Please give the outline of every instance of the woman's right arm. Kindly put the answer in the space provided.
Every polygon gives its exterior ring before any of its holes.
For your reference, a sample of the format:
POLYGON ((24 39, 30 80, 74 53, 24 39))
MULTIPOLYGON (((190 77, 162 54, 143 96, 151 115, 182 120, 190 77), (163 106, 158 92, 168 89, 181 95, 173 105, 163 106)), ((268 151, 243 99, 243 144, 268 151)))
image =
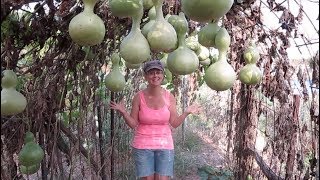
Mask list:
POLYGON ((119 103, 116 103, 112 101, 110 103, 110 108, 119 111, 125 120, 126 124, 131 128, 134 129, 137 127, 138 123, 138 119, 139 105, 140 101, 139 96, 140 95, 136 94, 133 99, 132 102, 132 107, 130 115, 127 111, 126 111, 123 100, 119 103))

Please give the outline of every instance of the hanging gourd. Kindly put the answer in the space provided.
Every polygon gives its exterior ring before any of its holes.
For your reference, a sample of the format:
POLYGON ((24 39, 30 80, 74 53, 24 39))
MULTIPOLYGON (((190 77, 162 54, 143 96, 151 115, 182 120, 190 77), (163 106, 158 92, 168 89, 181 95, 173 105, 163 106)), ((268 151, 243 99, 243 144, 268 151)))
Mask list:
POLYGON ((231 39, 229 34, 225 28, 223 27, 221 27, 216 35, 215 40, 215 48, 219 50, 220 51, 227 52, 231 42, 231 39))
POLYGON ((171 71, 167 68, 164 68, 165 74, 165 78, 169 84, 172 80, 172 75, 171 71))
POLYGON ((112 68, 108 75, 106 76, 105 81, 106 86, 109 90, 113 92, 117 92, 121 91, 125 88, 125 84, 126 84, 124 76, 120 71, 120 61, 121 59, 118 53, 113 53, 111 57, 112 67, 112 68))
POLYGON ((147 35, 149 32, 151 28, 154 24, 155 23, 156 15, 155 7, 153 6, 148 12, 149 21, 144 25, 141 31, 144 36, 147 37, 147 35))
POLYGON ((243 56, 245 60, 246 64, 253 64, 257 62, 260 58, 260 54, 254 42, 252 41, 250 41, 249 45, 245 51, 244 52, 243 56))
POLYGON ((104 23, 101 18, 94 13, 94 7, 97 1, 98 0, 83 0, 84 6, 84 11, 73 17, 69 24, 69 34, 72 40, 77 44, 81 46, 93 46, 99 44, 103 41, 105 34, 105 27, 104 23))
POLYGON ((144 10, 147 10, 153 7, 153 0, 143 0, 143 4, 144 10))
POLYGON ((196 53, 199 59, 199 61, 202 61, 208 58, 209 58, 210 54, 210 52, 208 48, 201 45, 200 46, 199 48, 196 52, 196 53))
POLYGON ((163 53, 163 56, 160 60, 160 61, 165 69, 167 66, 167 62, 168 54, 167 53, 163 53))
MULTIPOLYGON (((24 166, 29 170, 29 166, 31 171, 31 169, 36 169, 36 167, 30 167, 36 165, 40 163, 44 157, 44 152, 42 148, 36 143, 34 139, 32 141, 30 137, 27 137, 26 136, 24 144, 25 143, 23 147, 19 153, 18 158, 21 165, 24 166)), ((29 134, 32 132, 28 132, 29 134)), ((24 168, 23 166, 22 168, 24 168)))
POLYGON ((199 49, 201 45, 198 41, 198 37, 195 35, 189 35, 186 39, 186 43, 187 47, 195 52, 197 52, 199 49))
POLYGON ((130 69, 137 69, 141 66, 141 62, 140 64, 133 64, 126 61, 125 62, 125 66, 130 69))
POLYGON ((217 21, 215 22, 211 22, 206 25, 202 28, 201 29, 198 34, 198 40, 201 45, 207 47, 215 47, 215 39, 216 35, 220 29, 220 27, 218 25, 217 21))
POLYGON ((26 107, 27 103, 26 99, 20 92, 16 91, 16 88, 18 81, 16 74, 11 70, 4 70, 3 72, 3 76, 1 84, 2 88, 1 93, 1 115, 15 115, 19 113, 23 112, 26 107))
POLYGON ((35 141, 35 138, 33 133, 29 131, 27 132, 26 133, 24 139, 24 143, 32 142, 35 141))
POLYGON ((154 24, 147 35, 147 38, 150 45, 151 51, 156 52, 167 52, 167 53, 171 52, 177 48, 177 34, 175 30, 170 23, 167 22, 164 18, 162 9, 163 1, 165 0, 153 0, 154 5, 156 10, 156 19, 154 24))
POLYGON ((204 65, 202 66, 207 66, 211 64, 211 60, 212 59, 208 58, 207 59, 199 61, 199 64, 204 65))
POLYGON ((148 42, 141 32, 140 28, 140 24, 143 14, 143 9, 141 4, 141 7, 136 14, 136 15, 132 16, 132 26, 130 32, 122 41, 120 45, 120 55, 123 59, 129 63, 134 64, 139 64, 150 59, 150 47, 148 42))
POLYGON ((204 79, 207 85, 212 89, 218 91, 223 91, 228 89, 232 87, 236 79, 236 74, 234 70, 231 65, 227 62, 227 52, 229 45, 230 47, 231 39, 228 33, 224 27, 221 27, 215 38, 215 44, 219 52, 218 60, 214 63, 208 67, 208 68, 205 72, 204 79))
POLYGON ((262 78, 262 73, 258 67, 256 65, 257 60, 260 58, 260 55, 257 49, 255 44, 251 41, 249 46, 244 52, 244 58, 247 65, 246 65, 240 70, 239 77, 240 81, 245 84, 250 85, 254 85, 259 84, 262 78))
POLYGON ((143 8, 143 4, 142 4, 141 0, 112 0, 109 3, 110 10, 112 15, 115 16, 122 18, 131 17, 137 14, 138 11, 142 8, 143 8))
POLYGON ((26 166, 20 165, 20 171, 23 175, 24 174, 30 175, 36 173, 40 168, 40 163, 38 163, 30 166, 26 166))
POLYGON ((198 68, 199 64, 199 60, 197 56, 194 51, 193 51, 187 47, 185 39, 186 39, 186 34, 188 30, 188 23, 183 12, 180 12, 179 15, 171 15, 168 20, 170 24, 172 24, 174 28, 178 35, 178 39, 179 45, 177 49, 172 52, 168 54, 167 62, 167 66, 170 71, 174 74, 180 75, 184 75, 189 74, 193 72, 198 68))
POLYGON ((181 6, 182 10, 186 15, 188 17, 192 20, 200 22, 209 22, 213 20, 217 20, 225 15, 231 8, 234 1, 232 0, 181 0, 181 6))

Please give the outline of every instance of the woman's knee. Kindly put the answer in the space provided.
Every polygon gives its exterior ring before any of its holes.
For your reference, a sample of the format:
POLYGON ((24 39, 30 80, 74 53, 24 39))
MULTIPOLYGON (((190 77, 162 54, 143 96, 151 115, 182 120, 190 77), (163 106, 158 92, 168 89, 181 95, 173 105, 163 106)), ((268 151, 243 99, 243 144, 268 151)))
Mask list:
POLYGON ((140 178, 142 180, 155 180, 155 175, 152 175, 148 176, 140 178))

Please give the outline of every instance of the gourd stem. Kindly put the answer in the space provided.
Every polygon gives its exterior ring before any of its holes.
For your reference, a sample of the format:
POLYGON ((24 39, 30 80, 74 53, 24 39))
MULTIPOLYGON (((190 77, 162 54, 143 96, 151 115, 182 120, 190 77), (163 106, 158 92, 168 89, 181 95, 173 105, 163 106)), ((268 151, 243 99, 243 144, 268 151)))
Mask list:
POLYGON ((94 12, 94 8, 97 1, 98 0, 83 0, 84 6, 84 12, 93 13, 94 12))
POLYGON ((218 61, 226 61, 227 63, 227 51, 219 51, 218 61))
POLYGON ((121 58, 118 53, 113 53, 111 57, 112 67, 112 69, 120 67, 119 66, 119 65, 121 58))
POLYGON ((185 33, 179 33, 177 34, 179 47, 184 47, 182 46, 186 47, 186 43, 185 38, 186 40, 185 35, 185 33))
POLYGON ((90 46, 85 46, 85 49, 87 49, 84 59, 84 61, 87 60, 90 50, 90 46))
POLYGON ((162 8, 163 2, 163 0, 154 0, 154 2, 153 0, 156 11, 156 20, 164 20, 162 8))
POLYGON ((132 23, 131 32, 134 32, 142 30, 140 28, 140 26, 141 20, 143 16, 143 8, 142 6, 139 10, 139 12, 134 16, 132 16, 132 23))

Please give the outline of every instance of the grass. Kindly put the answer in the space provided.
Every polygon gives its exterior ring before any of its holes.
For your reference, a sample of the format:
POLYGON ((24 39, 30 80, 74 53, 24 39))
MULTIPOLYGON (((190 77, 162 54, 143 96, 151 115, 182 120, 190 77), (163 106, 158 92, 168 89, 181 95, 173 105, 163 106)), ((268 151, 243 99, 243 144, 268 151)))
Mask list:
POLYGON ((176 177, 182 177, 186 175, 186 174, 190 174, 193 171, 196 164, 196 159, 194 158, 190 158, 189 154, 198 152, 201 148, 202 144, 202 140, 197 134, 190 131, 186 131, 185 135, 185 139, 183 142, 181 134, 178 133, 176 137, 175 146, 175 163, 174 167, 176 177))

